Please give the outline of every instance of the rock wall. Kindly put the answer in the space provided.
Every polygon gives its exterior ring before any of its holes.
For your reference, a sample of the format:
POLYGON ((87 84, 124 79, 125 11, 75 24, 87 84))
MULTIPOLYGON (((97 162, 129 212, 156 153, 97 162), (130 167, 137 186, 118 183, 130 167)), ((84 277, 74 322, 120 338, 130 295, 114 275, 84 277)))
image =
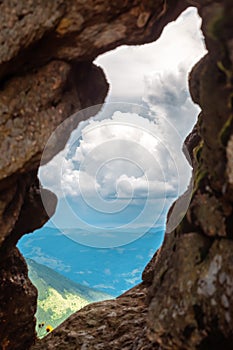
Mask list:
MULTIPOLYGON (((233 98, 232 84, 233 44, 233 10, 230 0, 214 1, 135 0, 127 1, 87 0, 19 1, 2 0, 0 4, 0 111, 1 115, 0 134, 1 165, 0 169, 0 346, 2 350, 17 349, 29 349, 35 339, 35 327, 36 291, 28 279, 26 264, 15 246, 21 236, 43 225, 48 218, 41 203, 37 171, 44 146, 52 131, 66 118, 75 111, 104 101, 108 88, 103 72, 91 63, 96 56, 121 44, 139 44, 157 39, 165 25, 174 19, 189 5, 196 6, 203 21, 202 28, 209 53, 194 68, 190 77, 190 89, 193 100, 199 104, 202 110, 193 136, 187 142, 192 157, 195 175, 195 184, 190 208, 179 227, 166 237, 164 244, 143 273, 143 283, 115 300, 90 305, 74 315, 44 339, 36 343, 31 349, 185 349, 232 349, 233 335, 232 321, 233 317, 233 216, 232 212, 233 190, 233 120, 232 116, 233 98)), ((52 149, 47 161, 65 145, 59 141, 52 149)), ((56 198, 51 192, 45 191, 51 202, 51 211, 55 210, 56 198)))
POLYGON ((163 349, 231 349, 233 342, 233 272, 232 268, 233 256, 233 243, 232 239, 233 229, 233 217, 232 204, 233 200, 232 183, 232 134, 233 130, 232 103, 233 25, 232 27, 233 11, 232 4, 228 1, 215 2, 207 1, 200 4, 199 13, 203 20, 202 28, 208 53, 193 69, 190 76, 190 90, 193 100, 199 104, 202 110, 197 122, 197 131, 201 139, 192 151, 195 181, 191 203, 188 212, 179 227, 166 240, 161 251, 158 263, 155 267, 155 274, 150 293, 151 297, 148 314, 148 339, 157 341, 163 349), (167 250, 171 253, 168 257, 162 253, 167 250))

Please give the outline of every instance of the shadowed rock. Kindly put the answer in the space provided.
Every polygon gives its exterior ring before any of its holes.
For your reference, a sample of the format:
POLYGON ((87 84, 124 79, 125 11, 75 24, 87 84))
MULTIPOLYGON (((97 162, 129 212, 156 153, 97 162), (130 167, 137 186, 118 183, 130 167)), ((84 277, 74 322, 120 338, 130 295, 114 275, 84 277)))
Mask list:
POLYGON ((36 309, 37 291, 28 278, 28 272, 26 263, 24 259, 17 249, 18 248, 13 248, 8 256, 1 262, 0 277, 0 317, 1 321, 0 332, 0 339, 1 349, 13 349, 17 350, 28 349, 32 342, 32 336, 35 336, 35 321, 33 317, 28 315, 35 315, 36 309))
MULTIPOLYGON (((181 2, 170 1, 166 6, 164 1, 126 1, 110 2, 105 0, 99 1, 71 1, 55 0, 47 2, 43 0, 14 2, 5 0, 0 2, 0 112, 1 116, 0 131, 0 151, 1 155, 0 170, 0 259, 5 280, 1 282, 0 325, 4 322, 9 326, 1 329, 0 346, 4 349, 15 349, 16 344, 25 350, 34 340, 35 313, 36 301, 21 289, 22 297, 14 300, 5 290, 6 280, 11 278, 7 271, 14 267, 15 244, 22 235, 40 227, 55 210, 56 200, 55 196, 43 190, 49 200, 50 213, 45 212, 39 194, 39 184, 37 178, 37 172, 45 145, 54 130, 73 113, 89 106, 100 104, 97 108, 92 108, 93 116, 103 102, 108 90, 108 84, 101 69, 92 64, 93 59, 100 54, 121 44, 138 44, 155 40, 169 21, 176 18, 186 5, 181 2), (17 307, 24 309, 24 317, 30 327, 25 328, 25 322, 21 325, 17 320, 14 311, 17 307), (25 304, 31 305, 26 309, 25 304)), ((56 153, 62 150, 71 132, 80 121, 91 116, 84 112, 78 114, 78 118, 70 118, 68 123, 64 123, 56 140, 51 141, 43 158, 43 164, 50 160, 56 153)), ((26 270, 21 271, 23 265, 19 264, 15 270, 15 278, 22 275, 27 279, 26 270)))
MULTIPOLYGON (((103 102, 108 90, 108 85, 102 71, 91 63, 99 54, 123 44, 139 44, 156 40, 167 23, 175 19, 189 4, 196 6, 203 21, 202 28, 208 53, 194 68, 190 76, 190 91, 193 99, 202 109, 195 131, 187 141, 194 169, 194 188, 191 203, 186 215, 177 229, 167 236, 163 245, 143 274, 144 283, 115 300, 90 305, 72 316, 42 341, 38 341, 32 349, 168 349, 232 349, 233 271, 232 229, 233 225, 232 203, 233 199, 232 176, 232 120, 233 8, 230 0, 220 1, 137 1, 70 1, 56 0, 47 2, 42 0, 13 2, 0 0, 0 75, 1 79, 0 100, 0 150, 1 154, 0 173, 0 265, 0 346, 3 350, 16 349, 28 349, 35 339, 35 325, 36 291, 28 279, 26 266, 15 245, 20 236, 42 225, 48 219, 38 194, 39 186, 36 175, 45 144, 55 128, 74 112, 86 107, 103 102)), ((62 132, 62 138, 51 144, 44 159, 45 163, 64 147, 71 131, 87 115, 83 112, 79 120, 75 119, 62 132)), ((56 198, 48 192, 51 202, 51 213, 55 208, 56 198)))

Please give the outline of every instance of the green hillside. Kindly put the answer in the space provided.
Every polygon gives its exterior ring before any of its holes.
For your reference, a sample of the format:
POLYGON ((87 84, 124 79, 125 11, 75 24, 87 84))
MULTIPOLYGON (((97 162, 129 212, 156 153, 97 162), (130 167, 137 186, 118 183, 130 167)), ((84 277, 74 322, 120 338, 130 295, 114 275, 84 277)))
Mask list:
POLYGON ((29 270, 29 277, 38 290, 38 302, 36 315, 37 323, 36 329, 39 337, 45 336, 49 330, 56 327, 74 312, 80 309, 89 303, 102 300, 110 299, 113 297, 108 294, 99 291, 74 282, 51 269, 41 264, 36 263, 34 260, 26 258, 29 270))

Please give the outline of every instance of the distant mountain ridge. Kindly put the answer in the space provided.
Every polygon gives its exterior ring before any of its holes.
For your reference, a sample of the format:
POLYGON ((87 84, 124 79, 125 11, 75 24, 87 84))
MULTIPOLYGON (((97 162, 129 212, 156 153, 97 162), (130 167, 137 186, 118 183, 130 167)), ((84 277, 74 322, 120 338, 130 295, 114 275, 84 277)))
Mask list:
POLYGON ((23 236, 18 244, 18 248, 24 256, 48 267, 71 280, 84 286, 96 289, 114 296, 118 296, 135 285, 141 282, 141 274, 147 264, 150 260, 154 253, 162 243, 164 232, 163 228, 157 227, 152 229, 143 236, 132 243, 127 245, 110 249, 99 249, 82 245, 70 239, 62 232, 58 229, 49 227, 44 227, 31 234, 23 236))
POLYGON ((72 281, 48 267, 38 263, 31 259, 26 259, 29 271, 29 276, 32 282, 36 287, 38 291, 38 300, 36 316, 37 322, 36 329, 39 337, 46 335, 46 327, 55 328, 73 313, 90 303, 102 300, 110 299, 113 297, 106 293, 85 286, 72 281))

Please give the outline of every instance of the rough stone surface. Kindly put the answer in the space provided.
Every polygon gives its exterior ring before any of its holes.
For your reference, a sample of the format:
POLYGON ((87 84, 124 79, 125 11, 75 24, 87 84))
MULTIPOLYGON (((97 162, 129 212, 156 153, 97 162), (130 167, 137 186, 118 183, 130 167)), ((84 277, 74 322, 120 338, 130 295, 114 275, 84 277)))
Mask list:
POLYGON ((230 185, 232 185, 233 187, 233 137, 232 135, 228 143, 227 148, 227 172, 229 180, 230 185))
POLYGON ((151 349, 152 345, 154 350, 159 348, 148 340, 145 333, 147 307, 145 301, 146 289, 145 285, 141 284, 133 288, 117 299, 97 303, 86 306, 80 312, 73 315, 64 323, 57 328, 55 333, 52 333, 46 337, 46 342, 36 344, 33 349, 73 349, 108 349, 116 350, 121 349, 151 349))
MULTIPOLYGON (((12 286, 10 293, 14 296, 13 287, 18 288, 17 281, 23 274, 26 286, 31 287, 22 264, 16 266, 15 253, 15 245, 22 235, 42 226, 48 219, 48 215, 55 211, 56 197, 48 191, 42 190, 50 202, 50 213, 45 212, 39 195, 40 185, 37 179, 37 172, 45 145, 53 131, 74 112, 84 108, 102 103, 108 91, 108 84, 101 69, 92 64, 93 59, 100 54, 121 44, 138 44, 155 40, 168 22, 176 18, 186 5, 182 2, 170 1, 166 5, 164 0, 150 1, 112 1, 54 0, 16 1, 5 0, 0 2, 0 134, 0 255, 1 271, 4 275, 4 281, 0 278, 1 290, 0 317, 0 347, 5 350, 20 348, 26 350, 35 338, 34 330, 35 322, 34 317, 36 302, 27 291, 22 288, 20 297, 12 299, 5 287, 8 281, 12 286), (24 310, 24 322, 20 323, 12 310, 17 308, 24 310), (14 270, 15 276, 13 280, 8 272, 14 270), (3 320, 7 327, 1 328, 3 320), (24 327, 27 322, 31 327, 24 327)), ((45 163, 61 150, 74 127, 82 120, 90 116, 84 111, 63 124, 59 134, 50 142, 42 162, 45 163)), ((101 106, 92 109, 92 114, 96 113, 101 106)))
POLYGON ((121 44, 140 44, 157 39, 165 25, 172 20, 187 6, 185 2, 171 0, 167 2, 163 0, 149 1, 129 0, 110 1, 104 0, 97 1, 93 0, 75 0, 68 1, 60 0, 53 0, 48 2, 44 0, 28 1, 5 1, 0 4, 1 24, 0 47, 1 51, 0 64, 0 77, 20 70, 27 70, 32 67, 46 63, 55 58, 65 61, 91 61, 101 53, 114 48, 121 44))
POLYGON ((151 341, 156 340, 160 345, 162 349, 219 349, 222 347, 228 349, 232 348, 233 335, 232 330, 233 304, 232 292, 233 280, 232 262, 233 260, 233 242, 223 239, 212 241, 202 235, 195 233, 191 233, 178 237, 174 237, 170 236, 163 249, 167 248, 171 253, 167 261, 161 255, 161 266, 157 265, 156 273, 150 293, 152 299, 149 307, 148 324, 148 336, 151 341), (164 265, 167 267, 164 271, 164 265))
POLYGON ((17 249, 15 247, 8 256, 1 262, 0 277, 0 347, 2 350, 9 349, 21 350, 26 349, 30 346, 32 341, 28 336, 28 334, 35 335, 35 320, 31 317, 30 319, 27 315, 33 315, 36 311, 36 307, 37 291, 28 278, 28 272, 26 264, 23 258, 17 249))
POLYGON ((232 121, 232 42, 233 32, 232 27, 233 11, 229 1, 216 2, 212 1, 196 1, 200 15, 203 19, 202 29, 204 34, 208 53, 194 68, 190 76, 190 91, 194 101, 200 105, 202 110, 195 129, 193 135, 198 132, 199 140, 196 144, 192 142, 192 137, 187 138, 187 142, 191 141, 189 149, 193 163, 195 181, 192 199, 187 213, 180 225, 165 241, 157 258, 154 275, 153 285, 150 291, 150 302, 148 316, 148 336, 150 340, 157 341, 162 349, 174 350, 179 349, 232 349, 233 339, 231 286, 233 275, 231 268, 233 259, 233 226, 231 169, 232 157, 231 149, 232 121))
MULTIPOLYGON (((166 24, 174 19, 189 5, 196 6, 203 21, 202 28, 208 53, 193 69, 189 81, 192 98, 202 109, 195 130, 187 140, 187 146, 193 163, 195 180, 192 199, 186 215, 175 231, 167 235, 162 247, 155 255, 143 274, 143 283, 115 300, 107 301, 90 305, 72 316, 43 340, 37 342, 33 349, 128 349, 132 350, 221 349, 232 350, 233 338, 232 314, 233 306, 233 251, 232 247, 233 229, 232 139, 233 127, 232 77, 233 73, 233 9, 231 0, 189 0, 185 1, 141 0, 121 1, 93 0, 14 1, 2 0, 0 4, 0 111, 1 115, 0 130, 0 223, 0 348, 4 350, 19 349, 29 349, 35 338, 35 325, 36 291, 28 279, 26 266, 15 245, 20 236, 42 225, 48 218, 39 196, 39 183, 36 176, 44 146, 54 129, 71 114, 79 109, 103 102, 108 90, 108 85, 101 70, 91 63, 96 56, 121 44, 139 44, 156 40, 166 24)), ((63 136, 51 143, 45 158, 45 163, 62 148, 72 129, 79 121, 86 118, 86 114, 82 113, 79 120, 72 118, 66 129, 61 130, 63 136)), ((56 198, 49 191, 45 193, 51 202, 51 211, 55 210, 56 198)))

